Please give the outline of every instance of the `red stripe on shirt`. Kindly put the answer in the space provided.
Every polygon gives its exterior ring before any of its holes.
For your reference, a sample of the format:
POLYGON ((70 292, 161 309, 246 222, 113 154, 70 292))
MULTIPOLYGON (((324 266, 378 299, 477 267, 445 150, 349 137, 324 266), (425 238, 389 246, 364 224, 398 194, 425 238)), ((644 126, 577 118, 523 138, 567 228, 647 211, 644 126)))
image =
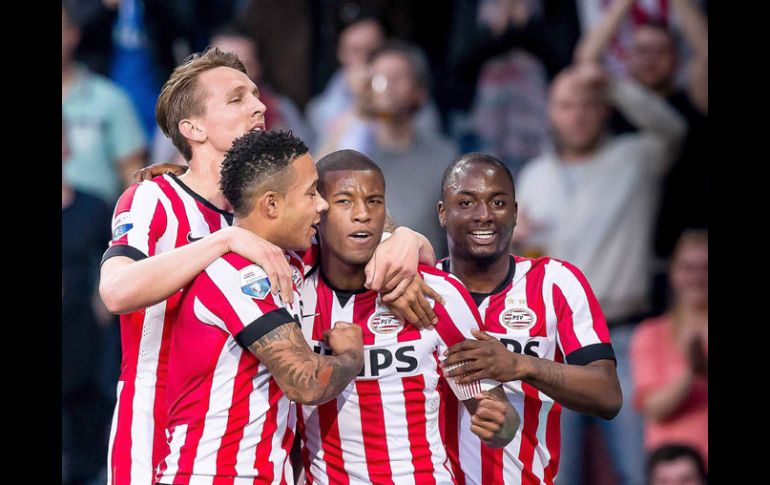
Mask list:
POLYGON ((547 329, 545 313, 545 305, 542 292, 542 284, 545 273, 545 264, 534 264, 526 275, 526 284, 525 291, 528 308, 535 312, 537 320, 536 324, 530 329, 530 336, 547 337, 547 329))
POLYGON ((178 223, 175 247, 180 247, 189 244, 187 240, 187 236, 191 229, 189 219, 183 202, 175 190, 164 177, 159 177, 154 180, 169 200, 175 217, 178 223))
POLYGON ((376 298, 377 294, 374 292, 368 292, 354 296, 353 321, 361 327, 362 331, 363 344, 371 346, 375 344, 375 335, 368 326, 369 317, 376 311, 376 298))
POLYGON ((156 244, 165 231, 167 226, 167 219, 165 209, 160 201, 157 201, 153 216, 149 228, 150 237, 148 239, 148 256, 152 256, 156 254, 156 244))
POLYGON ((484 324, 484 329, 492 332, 506 334, 507 332, 506 328, 502 326, 499 321, 500 314, 504 309, 506 296, 510 288, 508 289, 496 294, 490 296, 488 305, 483 322, 484 324))
POLYGON ((124 382, 119 401, 116 432, 114 438, 110 466, 112 467, 113 479, 113 484, 130 484, 131 478, 131 430, 133 419, 133 403, 135 392, 135 387, 133 378, 124 382))
POLYGON ((385 422, 384 413, 379 382, 375 380, 355 381, 359 402, 367 404, 364 406, 360 406, 361 422, 364 446, 366 451, 367 470, 371 481, 379 483, 392 483, 392 475, 385 430, 385 422))
POLYGON ((277 429, 277 419, 279 407, 279 402, 283 393, 272 376, 269 380, 268 390, 269 408, 265 415, 260 441, 256 448, 256 458, 254 462, 254 466, 261 482, 271 482, 274 478, 274 465, 270 458, 272 451, 272 441, 275 433, 285 431, 277 429))
POLYGON ((244 430, 249 420, 249 413, 250 395, 253 390, 253 376, 256 370, 254 366, 256 358, 248 352, 243 351, 239 360, 237 373, 234 378, 232 399, 228 412, 227 422, 216 458, 216 474, 221 475, 236 475, 237 454, 244 430))
POLYGON ((581 347, 581 345, 576 335, 573 325, 573 312, 561 290, 557 285, 553 285, 553 302, 555 311, 557 318, 557 329, 563 350, 564 354, 568 355, 581 347))
POLYGON ((523 465, 522 476, 522 485, 539 485, 540 479, 536 477, 532 471, 534 455, 537 443, 537 431, 539 424, 539 414, 542 404, 539 398, 537 389, 526 383, 522 383, 522 388, 524 392, 524 406, 523 427, 521 435, 521 444, 518 458, 523 465))
POLYGON ((576 267, 570 263, 564 261, 560 261, 564 266, 568 270, 577 278, 583 289, 588 302, 592 320, 593 328, 601 342, 606 343, 610 343, 610 337, 604 314, 594 293, 584 274, 576 267))
POLYGON ((490 448, 479 439, 479 445, 481 449, 481 484, 500 484, 504 483, 503 470, 503 448, 490 448))
MULTIPOLYGON (((180 450, 178 464, 178 471, 188 470, 192 470, 199 443, 203 433, 206 414, 209 408, 209 399, 206 397, 210 395, 214 377, 213 372, 202 384, 196 391, 198 398, 193 401, 195 409, 189 409, 189 415, 199 416, 200 418, 190 422, 188 426, 185 441, 180 450)), ((190 478, 190 474, 175 478, 175 482, 184 485, 188 485, 190 478)))
POLYGON ((430 446, 427 437, 427 429, 425 399, 425 381, 422 375, 402 377, 409 442, 415 481, 419 484, 435 484, 434 468, 432 463, 430 446))
POLYGON ((349 476, 344 467, 339 429, 337 403, 336 398, 317 407, 321 441, 324 454, 323 458, 327 466, 326 472, 329 479, 329 483, 340 484, 344 485, 349 483, 349 476))
POLYGON ((437 303, 434 307, 434 311, 438 319, 435 329, 448 348, 458 343, 465 341, 466 337, 462 333, 457 327, 443 305, 437 303))
POLYGON ((166 306, 156 372, 155 397, 153 405, 153 414, 155 423, 154 428, 152 459, 153 469, 170 451, 165 435, 165 430, 167 423, 168 415, 166 394, 169 354, 171 343, 171 334, 174 323, 178 317, 182 293, 177 292, 166 300, 166 306))
POLYGON ((459 463, 459 445, 458 428, 459 424, 458 409, 458 401, 454 395, 445 379, 441 378, 438 383, 438 388, 441 398, 441 402, 439 418, 443 432, 443 437, 452 470, 456 478, 458 485, 465 485, 465 475, 459 463))

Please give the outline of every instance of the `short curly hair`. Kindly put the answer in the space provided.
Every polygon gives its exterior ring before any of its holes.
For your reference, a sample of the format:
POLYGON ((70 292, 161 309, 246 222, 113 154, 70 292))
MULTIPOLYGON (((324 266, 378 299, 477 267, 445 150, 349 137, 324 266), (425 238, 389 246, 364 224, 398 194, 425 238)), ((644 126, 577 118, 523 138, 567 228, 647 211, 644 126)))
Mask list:
POLYGON ((235 140, 225 157, 221 167, 220 189, 233 207, 236 216, 244 217, 252 211, 255 196, 270 190, 285 192, 288 182, 287 176, 292 162, 309 151, 307 145, 290 131, 256 131, 250 132, 235 140))

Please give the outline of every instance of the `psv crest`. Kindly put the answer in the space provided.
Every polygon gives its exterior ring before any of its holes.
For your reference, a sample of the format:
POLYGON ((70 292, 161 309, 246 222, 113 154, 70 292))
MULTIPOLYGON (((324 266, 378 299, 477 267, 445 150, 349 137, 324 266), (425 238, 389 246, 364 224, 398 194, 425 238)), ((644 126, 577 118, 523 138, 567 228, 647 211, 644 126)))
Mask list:
POLYGON ((375 334, 384 335, 397 334, 403 327, 403 322, 397 318, 394 314, 386 311, 379 311, 370 316, 368 320, 368 328, 375 334))
POLYGON ((499 315, 499 321, 501 325, 509 329, 518 331, 531 329, 535 325, 537 318, 535 312, 526 307, 508 307, 499 315))

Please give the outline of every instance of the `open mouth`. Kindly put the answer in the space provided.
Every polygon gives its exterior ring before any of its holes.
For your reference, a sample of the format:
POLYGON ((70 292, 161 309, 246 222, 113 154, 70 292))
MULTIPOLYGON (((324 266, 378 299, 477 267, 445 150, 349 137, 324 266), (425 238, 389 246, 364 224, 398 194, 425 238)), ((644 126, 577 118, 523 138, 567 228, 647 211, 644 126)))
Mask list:
POLYGON ((355 231, 347 236, 351 238, 358 242, 363 242, 367 241, 372 237, 372 233, 368 231, 355 231))
POLYGON ((482 243, 491 241, 496 237, 497 232, 493 230, 476 230, 469 233, 473 239, 477 241, 482 243))
POLYGON ((251 132, 258 131, 264 131, 265 129, 264 123, 258 123, 252 127, 249 131, 251 132))

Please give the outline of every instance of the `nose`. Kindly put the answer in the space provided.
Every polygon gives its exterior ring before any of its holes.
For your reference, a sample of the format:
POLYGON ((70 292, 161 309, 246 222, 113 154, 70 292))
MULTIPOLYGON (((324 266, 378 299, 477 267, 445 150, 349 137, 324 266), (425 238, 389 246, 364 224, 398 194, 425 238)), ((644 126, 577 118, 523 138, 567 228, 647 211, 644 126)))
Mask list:
POLYGON ((352 214, 352 218, 353 222, 363 223, 367 222, 371 220, 371 216, 365 202, 363 203, 357 202, 359 203, 354 203, 352 214))
POLYGON ((316 201, 317 199, 316 208, 316 212, 320 214, 322 212, 326 211, 329 207, 328 203, 327 202, 321 195, 317 193, 316 201))
POLYGON ((477 203, 474 213, 474 216, 477 221, 487 221, 491 220, 491 212, 488 207, 486 203, 477 203))
POLYGON ((261 101, 258 96, 254 96, 253 98, 255 102, 254 105, 253 109, 252 116, 257 116, 264 115, 266 111, 266 106, 261 101))

